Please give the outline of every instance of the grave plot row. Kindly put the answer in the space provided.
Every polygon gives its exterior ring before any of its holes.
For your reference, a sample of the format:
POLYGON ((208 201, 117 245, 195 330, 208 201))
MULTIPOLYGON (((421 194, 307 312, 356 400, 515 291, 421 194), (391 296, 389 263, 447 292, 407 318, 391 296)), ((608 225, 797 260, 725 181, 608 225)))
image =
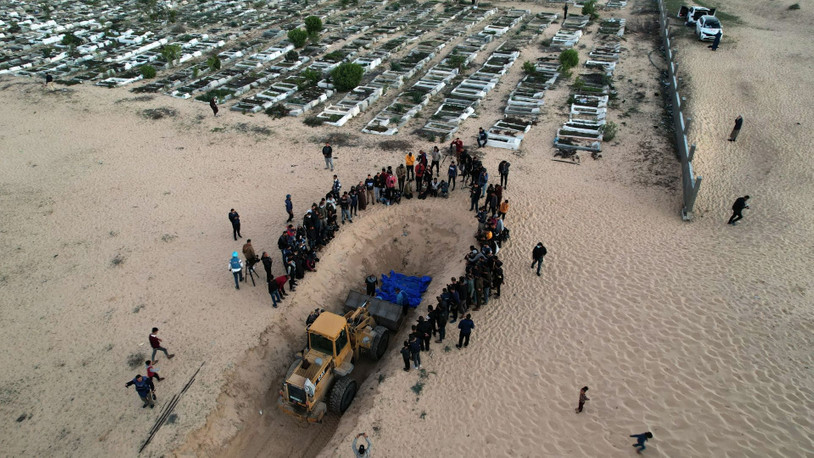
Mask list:
POLYGON ((608 0, 606 4, 606 8, 615 8, 620 9, 626 7, 627 3, 627 1, 621 0, 608 0))
MULTIPOLYGON (((475 107, 479 105, 482 99, 496 86, 500 79, 511 67, 519 56, 519 50, 511 46, 507 50, 503 50, 504 43, 497 48, 487 59, 482 67, 464 80, 451 91, 427 123, 418 131, 423 134, 434 137, 439 136, 445 141, 451 137, 459 128, 461 123, 474 113, 475 107)), ((517 25, 524 15, 518 19, 512 22, 517 25)))
POLYGON ((584 150, 596 153, 601 152, 601 143, 604 139, 608 99, 616 94, 612 87, 612 76, 620 56, 621 48, 619 41, 624 31, 624 19, 606 19, 599 24, 598 39, 585 64, 587 68, 598 71, 598 73, 584 73, 576 78, 569 100, 570 105, 569 120, 557 132, 553 145, 561 150, 571 151, 584 150))
MULTIPOLYGON (((536 122, 541 112, 544 102, 545 91, 556 82, 559 75, 557 63, 537 62, 534 73, 524 76, 509 95, 503 118, 491 126, 487 132, 487 145, 502 148, 515 150, 519 148, 524 136, 536 122)), ((537 24, 534 29, 530 27, 521 33, 506 45, 521 48, 541 33, 557 18, 557 14, 543 13, 542 18, 539 14, 531 23, 537 24)))
POLYGON ((566 49, 574 47, 576 45, 583 34, 582 30, 588 23, 590 19, 588 16, 576 15, 570 15, 562 22, 560 29, 551 40, 551 46, 560 49, 566 49))
MULTIPOLYGON (((475 34, 468 37, 461 43, 455 46, 446 57, 438 64, 434 66, 406 91, 402 92, 386 107, 382 110, 362 129, 363 133, 382 135, 395 135, 401 127, 423 110, 433 96, 443 90, 449 82, 457 76, 460 69, 472 62, 480 51, 492 40, 494 35, 489 34, 485 35, 475 34)), ((441 34, 449 37, 448 42, 457 36, 462 26, 467 29, 496 13, 495 9, 486 11, 470 10, 465 16, 455 22, 455 27, 442 30, 441 34)))

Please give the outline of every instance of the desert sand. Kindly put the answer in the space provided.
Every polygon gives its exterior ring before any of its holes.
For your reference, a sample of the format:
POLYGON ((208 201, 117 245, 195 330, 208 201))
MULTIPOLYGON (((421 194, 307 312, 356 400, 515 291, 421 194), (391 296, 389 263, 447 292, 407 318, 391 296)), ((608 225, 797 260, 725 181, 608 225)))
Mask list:
MULTIPOLYGON (((0 444, 6 456, 135 456, 163 406, 204 362, 196 380, 144 453, 149 456, 349 456, 352 437, 365 430, 373 441, 373 456, 446 456, 599 457, 633 455, 629 434, 653 431, 648 456, 810 456, 814 451, 812 352, 813 163, 806 153, 814 103, 809 25, 814 21, 814 5, 804 1, 800 11, 786 11, 787 4, 736 1, 725 6, 741 23, 726 24, 721 48, 714 54, 678 26, 681 65, 692 122, 690 137, 698 146, 694 167, 704 179, 692 223, 680 220, 680 171, 664 127, 657 67, 664 68, 651 33, 630 31, 616 77, 621 99, 628 104, 646 95, 625 118, 626 105, 611 112, 621 131, 597 162, 584 155, 580 166, 551 161, 553 134, 565 118, 566 84, 546 95, 546 117, 528 133, 520 152, 485 147, 484 162, 493 175, 500 160, 513 162, 509 186, 511 242, 501 251, 506 277, 502 296, 473 315, 477 327, 467 350, 453 348, 458 332, 448 327, 450 341, 422 356, 424 371, 403 372, 397 351, 369 370, 355 401, 343 417, 329 417, 323 425, 303 427, 274 408, 282 375, 302 341, 304 317, 315 307, 338 310, 349 288, 361 289, 365 274, 396 271, 434 276, 421 312, 451 276, 459 275, 475 226, 465 193, 361 212, 320 255, 321 262, 279 309, 273 309, 263 282, 235 290, 225 263, 244 241, 233 242, 227 213, 231 207, 240 211, 244 237, 272 255, 275 275, 282 273, 276 241, 286 219, 282 198, 291 193, 297 216, 331 186, 319 149, 328 134, 347 133, 346 144, 335 145, 336 171, 346 188, 383 166, 400 164, 405 150, 383 150, 380 139, 358 133, 375 109, 340 128, 309 128, 296 118, 277 120, 225 111, 216 119, 203 103, 82 86, 46 91, 38 81, 15 78, 0 79, 4 108, 0 114, 0 230, 2 234, 2 364, 0 410, 5 421, 0 444), (133 390, 124 388, 149 355, 147 337, 154 325, 176 359, 159 361, 158 407, 144 410, 133 390), (753 197, 745 218, 736 228, 725 225, 733 199, 746 193, 753 197), (549 250, 541 279, 529 269, 531 248, 542 240, 549 250), (737 113, 745 117, 738 142, 725 141, 737 113), (585 412, 574 414, 580 386, 590 386, 585 412), (145 119, 144 109, 174 110, 162 119, 145 119)), ((506 96, 521 76, 516 64, 473 119, 465 122, 459 134, 471 146, 478 128, 499 119, 506 96)), ((647 27, 654 4, 638 0, 615 14, 647 27)), ((433 145, 404 131, 399 137, 414 151, 433 145)), ((505 4, 559 12, 559 5, 505 4)), ((519 59, 530 60, 541 55, 534 44, 519 59)))

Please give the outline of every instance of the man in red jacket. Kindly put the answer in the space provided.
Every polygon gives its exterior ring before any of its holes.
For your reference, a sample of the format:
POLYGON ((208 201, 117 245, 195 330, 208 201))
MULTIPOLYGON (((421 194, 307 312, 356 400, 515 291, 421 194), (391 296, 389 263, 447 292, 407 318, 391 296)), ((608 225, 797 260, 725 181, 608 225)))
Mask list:
POLYGON ((151 360, 153 361, 155 360, 155 356, 158 351, 163 351, 169 360, 176 355, 168 353, 167 349, 161 346, 161 339, 157 337, 158 328, 154 327, 149 337, 150 344, 153 350, 151 360))

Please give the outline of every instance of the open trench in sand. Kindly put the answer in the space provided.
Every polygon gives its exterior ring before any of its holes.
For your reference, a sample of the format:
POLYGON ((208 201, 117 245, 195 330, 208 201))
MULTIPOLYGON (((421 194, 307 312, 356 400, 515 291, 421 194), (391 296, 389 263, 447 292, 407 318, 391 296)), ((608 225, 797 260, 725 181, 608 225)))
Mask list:
MULTIPOLYGON (((208 416, 205 426, 189 436, 186 444, 177 451, 180 455, 259 456, 315 456, 331 440, 341 417, 329 413, 320 425, 309 425, 290 417, 277 408, 278 391, 287 368, 303 343, 305 317, 317 306, 339 314, 349 289, 364 291, 363 278, 371 273, 379 276, 392 270, 409 275, 426 275, 434 277, 420 308, 431 302, 450 277, 459 275, 463 268, 463 257, 472 243, 475 228, 473 214, 467 211, 463 202, 440 198, 423 201, 412 200, 389 208, 379 205, 370 207, 351 223, 343 225, 336 238, 321 252, 316 273, 309 273, 299 282, 296 292, 284 301, 278 318, 262 334, 259 344, 248 352, 230 377, 218 399, 218 408, 208 416), (460 223, 472 220, 473 224, 460 223)), ((357 367, 352 375, 360 385, 354 403, 362 409, 350 409, 345 415, 361 410, 376 396, 377 365, 371 362, 364 362, 357 367)), ((398 356, 393 349, 405 338, 409 324, 418 315, 413 311, 398 334, 392 337, 386 358, 398 356)))

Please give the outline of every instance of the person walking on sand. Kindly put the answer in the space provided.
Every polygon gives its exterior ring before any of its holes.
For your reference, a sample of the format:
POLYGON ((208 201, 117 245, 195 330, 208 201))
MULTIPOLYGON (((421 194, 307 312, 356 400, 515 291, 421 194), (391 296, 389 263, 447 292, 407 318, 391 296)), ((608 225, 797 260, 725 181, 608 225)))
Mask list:
POLYGON ((329 169, 334 172, 334 167, 332 154, 333 150, 329 142, 326 143, 322 150, 322 154, 323 154, 326 166, 325 169, 329 169))
POLYGON ((238 237, 242 238, 242 235, 240 233, 241 226, 240 221, 240 217, 233 207, 228 215, 230 221, 233 229, 233 236, 236 241, 238 237))
POLYGON ((629 436, 637 439, 637 443, 633 444, 632 446, 637 448, 637 453, 641 453, 646 448, 645 443, 648 439, 653 439, 653 434, 649 431, 644 433, 631 435, 629 436))
POLYGON ((146 371, 147 377, 151 379, 156 379, 157 381, 161 381, 165 378, 160 377, 158 373, 158 369, 154 366, 152 361, 151 360, 147 360, 146 362, 145 360, 146 371))
POLYGON ((213 115, 217 118, 219 110, 215 96, 210 99, 209 105, 213 112, 213 115))
POLYGON ((714 39, 712 44, 708 46, 712 51, 716 51, 718 49, 721 37, 722 37, 722 33, 720 30, 714 35, 714 39))
POLYGON ((742 211, 746 209, 750 208, 747 202, 751 196, 747 195, 742 197, 737 198, 732 207, 733 213, 728 222, 728 224, 732 225, 736 225, 739 220, 743 218, 742 211))
POLYGON ((291 200, 291 195, 287 193, 285 200, 285 207, 286 211, 289 216, 286 222, 288 223, 292 221, 294 217, 293 210, 293 204, 291 200))
POLYGON ((354 453, 356 458, 370 458, 370 453, 371 443, 366 433, 360 433, 353 439, 353 445, 354 453), (364 438, 367 444, 367 448, 365 445, 359 445, 357 448, 357 441, 360 436, 364 438))
POLYGON ((161 346, 161 339, 156 336, 159 330, 157 327, 153 327, 150 335, 149 336, 149 340, 152 350, 152 355, 151 360, 155 361, 156 352, 160 351, 164 352, 168 359, 172 359, 175 355, 173 354, 169 354, 167 349, 161 346))
POLYGON ((240 260, 236 251, 234 251, 229 261, 229 269, 232 273, 234 277, 235 286, 239 291, 239 281, 243 281, 243 276, 242 272, 244 264, 242 260, 240 260))
POLYGON ((543 258, 548 253, 542 242, 538 242, 538 244, 534 248, 532 253, 533 261, 531 265, 532 270, 537 264, 537 275, 541 277, 541 268, 543 264, 543 258))
POLYGON ((138 373, 133 379, 125 384, 126 388, 134 385, 137 393, 143 403, 142 408, 146 408, 149 405, 151 409, 155 407, 154 401, 151 392, 149 380, 138 373))
POLYGON ((568 3, 566 2, 563 7, 563 20, 564 22, 566 18, 567 20, 568 10, 568 3))
POLYGON ((405 367, 404 366, 404 371, 408 372, 410 370, 410 366, 411 356, 409 342, 404 340, 403 346, 400 352, 402 356, 405 367))
POLYGON ((458 327, 460 331, 458 344, 455 346, 458 348, 466 347, 468 346, 471 333, 475 326, 471 318, 471 314, 468 313, 464 319, 459 322, 458 327))
POLYGON ((743 117, 739 114, 737 118, 736 118, 734 127, 730 135, 728 140, 732 142, 735 142, 738 136, 743 124, 743 117))
POLYGON ((584 405, 586 401, 590 400, 591 399, 587 398, 586 393, 589 389, 586 385, 585 387, 581 388, 579 396, 578 407, 574 410, 577 414, 582 412, 583 410, 584 405))

